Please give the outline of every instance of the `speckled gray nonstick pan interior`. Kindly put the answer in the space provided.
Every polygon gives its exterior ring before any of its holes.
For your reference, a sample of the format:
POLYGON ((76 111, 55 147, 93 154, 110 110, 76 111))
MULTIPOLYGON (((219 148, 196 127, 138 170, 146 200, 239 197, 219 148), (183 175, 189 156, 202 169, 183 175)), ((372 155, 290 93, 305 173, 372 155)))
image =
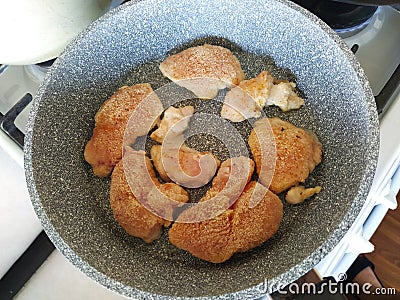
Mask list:
POLYGON ((26 176, 33 204, 46 232, 57 247, 73 264, 87 275, 108 288, 133 298, 178 297, 253 298, 276 288, 278 283, 290 283, 313 267, 336 245, 350 227, 363 205, 374 174, 378 150, 378 126, 374 102, 366 77, 352 54, 329 28, 315 17, 292 3, 284 1, 182 0, 129 2, 101 18, 76 38, 56 61, 35 98, 27 128, 25 155, 26 176), (284 217, 281 228, 273 238, 254 250, 236 256, 222 264, 214 264, 199 260, 169 244, 166 231, 160 239, 149 245, 136 238, 127 236, 114 220, 109 205, 109 180, 96 178, 82 156, 84 147, 91 135, 94 125, 94 115, 104 101, 123 84, 150 82, 154 90, 168 82, 157 69, 158 63, 171 53, 192 45, 198 45, 205 42, 226 46, 238 55, 247 76, 254 76, 265 67, 271 68, 274 75, 296 81, 300 90, 306 96, 306 105, 299 110, 283 114, 272 108, 264 109, 267 116, 278 116, 295 124, 315 131, 323 145, 323 160, 311 176, 310 183, 322 185, 323 191, 310 201, 298 206, 285 206, 284 217))

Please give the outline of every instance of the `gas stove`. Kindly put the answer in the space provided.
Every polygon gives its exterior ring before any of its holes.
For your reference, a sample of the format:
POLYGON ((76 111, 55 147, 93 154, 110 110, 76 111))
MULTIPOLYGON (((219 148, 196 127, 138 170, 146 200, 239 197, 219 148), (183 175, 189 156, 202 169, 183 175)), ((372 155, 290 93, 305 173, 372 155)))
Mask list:
MULTIPOLYGON (((126 299, 102 287, 75 269, 54 247, 42 230, 41 226, 31 206, 25 182, 23 168, 23 150, 24 134, 31 103, 52 61, 36 65, 18 66, 0 65, 0 185, 1 191, 0 243, 8 247, 2 247, 0 258, 0 299, 14 298, 18 299, 45 298, 51 295, 58 299, 79 299, 83 298, 104 299, 126 299)), ((388 210, 396 208, 397 204, 395 198, 400 186, 400 137, 396 129, 400 127, 400 119, 397 114, 400 110, 400 51, 400 12, 391 7, 355 7, 341 9, 341 18, 332 17, 332 8, 324 15, 323 1, 314 1, 312 5, 306 6, 303 1, 294 1, 309 9, 322 18, 340 35, 359 60, 370 82, 376 101, 380 124, 380 137, 381 141, 377 172, 367 200, 359 216, 349 231, 335 249, 314 268, 324 277, 331 276, 339 279, 339 275, 347 270, 358 254, 373 251, 374 247, 369 240, 388 210)))

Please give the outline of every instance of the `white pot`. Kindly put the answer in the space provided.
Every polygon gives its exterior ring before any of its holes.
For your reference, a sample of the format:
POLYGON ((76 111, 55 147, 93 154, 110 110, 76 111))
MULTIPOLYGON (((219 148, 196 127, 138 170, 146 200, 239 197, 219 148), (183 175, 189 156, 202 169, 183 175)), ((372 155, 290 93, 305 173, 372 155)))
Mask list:
POLYGON ((0 0, 0 64, 24 65, 37 63, 52 59, 58 56, 71 39, 74 37, 92 22, 106 12, 109 8, 111 0, 0 0))

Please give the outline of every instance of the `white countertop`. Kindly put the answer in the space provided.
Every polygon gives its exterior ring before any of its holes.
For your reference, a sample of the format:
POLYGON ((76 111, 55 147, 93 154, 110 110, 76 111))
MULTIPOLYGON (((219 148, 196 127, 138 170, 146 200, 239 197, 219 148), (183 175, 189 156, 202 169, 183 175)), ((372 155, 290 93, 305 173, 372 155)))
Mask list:
MULTIPOLYGON (((22 153, 20 153, 16 162, 0 145, 0 246, 0 279, 28 247, 42 230, 41 224, 36 215, 31 204, 25 180, 24 171, 21 165, 22 153)), ((66 299, 70 300, 87 299, 97 299, 122 300, 126 298, 106 289, 89 278, 73 266, 58 250, 54 250, 48 258, 29 280, 14 299, 55 299, 59 300, 66 299)), ((0 131, 1 138, 9 138, 0 131)))
POLYGON ((35 214, 31 204, 26 185, 23 168, 15 161, 0 147, 0 226, 0 261, 0 279, 11 266, 26 249, 36 237, 41 232, 42 228, 38 219, 35 214))
POLYGON ((17 300, 30 300, 32 299, 51 300, 55 299, 60 300, 76 300, 80 299, 91 300, 126 300, 127 298, 121 296, 105 288, 89 278, 72 265, 58 250, 55 250, 48 258, 20 291, 14 299, 17 300))

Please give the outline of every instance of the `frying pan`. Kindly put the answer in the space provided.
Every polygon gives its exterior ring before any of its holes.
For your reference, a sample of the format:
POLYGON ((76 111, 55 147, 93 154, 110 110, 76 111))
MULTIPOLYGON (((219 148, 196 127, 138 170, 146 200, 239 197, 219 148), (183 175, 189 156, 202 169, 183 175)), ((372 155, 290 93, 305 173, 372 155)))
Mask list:
POLYGON ((150 0, 130 2, 107 14, 91 25, 70 44, 55 62, 34 100, 27 128, 25 155, 26 178, 33 205, 46 232, 55 245, 74 265, 91 278, 106 287, 126 296, 137 298, 212 297, 218 299, 237 298, 254 298, 277 289, 278 285, 290 283, 312 268, 333 249, 348 230, 363 206, 373 178, 378 154, 378 121, 373 96, 364 73, 352 53, 328 26, 310 13, 289 1, 263 0, 213 0, 209 1, 150 0), (83 157, 83 149, 90 137, 94 126, 94 115, 104 101, 122 85, 148 81, 156 89, 169 81, 159 74, 158 65, 166 56, 192 45, 198 45, 206 42, 226 46, 238 56, 247 77, 254 76, 264 68, 270 68, 274 76, 294 80, 306 99, 306 105, 297 111, 283 113, 271 108, 265 110, 266 116, 277 116, 315 132, 323 145, 323 161, 314 172, 308 183, 322 185, 323 191, 311 200, 297 206, 285 206, 282 224, 277 234, 261 246, 248 252, 236 255, 225 263, 213 264, 198 259, 168 243, 166 231, 155 243, 146 244, 139 239, 126 235, 113 218, 108 199, 109 180, 96 178, 83 157))

